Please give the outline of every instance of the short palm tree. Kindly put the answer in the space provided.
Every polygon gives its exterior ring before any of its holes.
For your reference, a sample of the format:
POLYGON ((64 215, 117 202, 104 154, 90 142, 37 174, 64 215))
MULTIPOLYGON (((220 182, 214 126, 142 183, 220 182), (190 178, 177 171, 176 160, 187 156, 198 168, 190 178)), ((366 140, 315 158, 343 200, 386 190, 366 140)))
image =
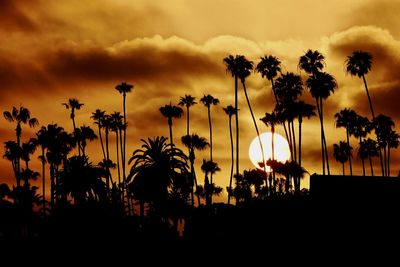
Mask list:
POLYGON ((98 133, 101 146, 103 155, 103 159, 106 159, 106 155, 104 146, 103 141, 102 135, 102 131, 101 131, 104 126, 103 124, 105 117, 105 111, 99 110, 101 109, 96 109, 94 113, 93 111, 91 118, 95 121, 94 122, 98 127, 98 133))
MULTIPOLYGON (((346 132, 346 138, 348 147, 351 147, 350 140, 350 136, 354 131, 353 129, 355 126, 357 118, 357 113, 353 110, 345 108, 334 115, 335 119, 336 119, 335 123, 337 128, 341 127, 345 128, 346 132)), ((352 167, 351 155, 348 159, 350 168, 350 176, 353 176, 352 167)))
POLYGON ((87 141, 92 141, 96 139, 97 139, 97 135, 95 133, 93 129, 92 129, 88 126, 87 126, 84 125, 79 128, 77 128, 77 131, 78 139, 81 145, 82 155, 84 157, 86 157, 86 151, 87 141))
MULTIPOLYGON (((77 127, 76 128, 75 116, 75 112, 76 110, 80 110, 81 108, 84 104, 79 102, 79 100, 74 98, 70 98, 67 103, 62 103, 62 105, 64 105, 66 109, 71 109, 70 116, 73 126, 73 133, 77 127)), ((81 151, 80 149, 81 147, 79 141, 78 142, 78 153, 79 157, 81 155, 81 151)))
POLYGON ((389 117, 382 114, 379 114, 372 123, 373 126, 376 134, 379 147, 379 149, 380 153, 382 148, 383 150, 383 157, 381 157, 382 161, 381 159, 382 176, 387 176, 387 148, 389 136, 395 125, 393 120, 389 117))
POLYGON ((196 102, 195 101, 195 97, 194 97, 190 95, 185 95, 184 97, 180 97, 180 101, 179 101, 178 105, 183 107, 184 106, 186 107, 187 125, 187 130, 186 135, 189 135, 190 133, 190 107, 198 103, 196 102))
POLYGON ((221 170, 216 162, 208 161, 207 161, 203 159, 203 163, 201 167, 201 170, 205 173, 204 188, 203 195, 205 196, 206 200, 206 205, 208 206, 212 205, 212 197, 215 193, 217 195, 222 192, 222 188, 218 187, 216 187, 214 183, 210 183, 210 182, 208 178, 209 173, 211 175, 216 173, 216 172, 221 170))
POLYGON ((368 158, 369 159, 371 174, 371 176, 375 176, 374 175, 372 160, 373 157, 377 157, 379 154, 378 149, 378 145, 376 141, 369 138, 367 139, 362 141, 359 146, 358 155, 360 158, 364 158, 364 159, 368 158))
MULTIPOLYGON (((208 115, 209 131, 210 147, 210 161, 213 161, 213 148, 212 129, 211 110, 211 106, 214 105, 214 106, 219 104, 219 99, 217 98, 212 97, 214 96, 207 94, 209 95, 204 95, 200 100, 204 105, 207 109, 208 115)), ((213 175, 211 172, 211 183, 213 183, 213 175)))
MULTIPOLYGON (((202 150, 206 149, 209 145, 209 144, 206 139, 206 138, 198 136, 197 134, 194 134, 190 135, 186 135, 181 138, 182 143, 189 149, 189 156, 190 166, 192 181, 192 205, 194 205, 194 201, 193 182, 197 191, 198 184, 197 181, 195 169, 194 165, 195 159, 195 150, 202 150)), ((200 198, 199 194, 197 194, 198 204, 199 207, 200 205, 200 198)))
POLYGON ((237 110, 231 105, 228 106, 223 108, 224 112, 228 115, 229 119, 229 129, 230 135, 231 155, 231 167, 229 185, 227 192, 228 190, 228 206, 230 203, 230 201, 232 189, 233 171, 234 165, 234 148, 232 130, 232 116, 236 116, 237 112, 237 110))
MULTIPOLYGON (((10 122, 15 122, 17 125, 15 130, 16 134, 17 144, 19 148, 21 144, 22 126, 22 124, 27 124, 32 128, 38 125, 39 123, 37 119, 32 117, 31 116, 30 112, 28 109, 21 106, 18 110, 16 107, 13 107, 12 112, 6 111, 3 114, 6 120, 10 122)), ((16 162, 16 168, 18 175, 20 172, 20 159, 18 158, 16 162)), ((18 177, 17 180, 17 186, 20 186, 18 177)))
POLYGON ((342 141, 340 141, 339 144, 334 144, 333 146, 334 150, 333 154, 336 161, 341 163, 342 165, 342 171, 343 177, 345 174, 345 168, 344 166, 347 161, 351 158, 351 153, 352 147, 347 144, 349 143, 342 141))
POLYGON ((400 135, 396 132, 393 130, 391 131, 390 131, 387 137, 387 148, 388 146, 387 155, 388 155, 387 162, 387 176, 390 176, 390 166, 391 152, 390 154, 391 149, 397 149, 399 145, 399 143, 400 135))
POLYGON ((164 106, 159 108, 159 110, 163 116, 167 118, 168 119, 168 123, 170 136, 170 143, 172 147, 173 145, 173 134, 172 127, 173 123, 172 119, 175 118, 179 118, 182 116, 183 112, 182 108, 175 106, 170 103, 170 104, 164 106))
MULTIPOLYGON (((354 125, 352 129, 352 134, 354 137, 359 139, 358 145, 359 144, 361 144, 363 138, 366 138, 367 134, 371 131, 371 124, 368 119, 367 117, 364 117, 357 114, 356 116, 354 125)), ((362 164, 363 176, 365 176, 365 160, 367 157, 362 156, 364 157, 360 157, 361 159, 362 164)))

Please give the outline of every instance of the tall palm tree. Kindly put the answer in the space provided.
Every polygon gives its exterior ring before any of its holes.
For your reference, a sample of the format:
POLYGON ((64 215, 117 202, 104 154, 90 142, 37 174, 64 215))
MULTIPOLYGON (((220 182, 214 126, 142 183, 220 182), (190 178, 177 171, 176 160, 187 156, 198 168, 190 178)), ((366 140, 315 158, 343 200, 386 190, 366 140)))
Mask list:
POLYGON ((36 143, 41 149, 41 154, 39 157, 40 161, 41 159, 42 167, 42 193, 43 209, 43 213, 45 213, 46 194, 45 185, 45 167, 46 161, 45 152, 46 150, 49 146, 49 137, 48 132, 46 127, 42 126, 40 130, 36 133, 36 143))
POLYGON ((327 149, 325 134, 323 120, 323 100, 328 98, 337 88, 337 83, 334 77, 328 73, 322 72, 318 72, 309 77, 306 82, 307 86, 309 89, 312 96, 316 101, 318 113, 320 119, 321 131, 321 145, 322 149, 323 169, 323 173, 325 176, 325 168, 324 159, 326 160, 328 175, 330 175, 329 164, 327 149))
MULTIPOLYGON (((354 126, 352 129, 352 135, 357 138, 359 139, 358 145, 359 144, 361 144, 363 137, 364 139, 371 130, 370 123, 367 117, 364 117, 357 114, 355 120, 354 126)), ((362 164, 363 176, 365 176, 365 159, 369 156, 362 156, 361 159, 362 164)))
POLYGON ((204 188, 204 194, 206 198, 206 205, 208 206, 212 205, 212 197, 214 194, 218 194, 223 190, 220 188, 215 186, 215 184, 209 181, 208 177, 209 173, 211 175, 216 173, 216 172, 221 170, 216 162, 208 161, 207 161, 203 159, 203 163, 201 167, 201 170, 205 173, 204 188))
MULTIPOLYGON (((304 55, 300 57, 298 67, 303 70, 308 74, 314 79, 316 79, 316 75, 324 69, 325 63, 325 58, 319 51, 315 50, 314 51, 309 49, 304 55)), ((322 127, 321 129, 321 143, 322 165, 323 173, 325 176, 325 158, 328 156, 326 150, 327 150, 326 145, 325 134, 322 127)), ((318 115, 320 119, 320 123, 322 123, 321 120, 322 117, 319 104, 318 99, 316 99, 317 105, 318 115)), ((328 170, 329 175, 329 164, 327 164, 328 170)))
POLYGON ((387 176, 387 152, 388 138, 392 130, 392 129, 395 125, 393 120, 389 117, 382 114, 379 114, 372 123, 376 134, 380 152, 382 148, 383 150, 383 162, 381 162, 381 166, 383 166, 382 171, 382 176, 387 176))
POLYGON ((388 150, 387 152, 388 156, 387 163, 387 176, 390 176, 390 151, 393 147, 393 149, 397 149, 399 145, 399 143, 400 135, 396 132, 393 130, 391 131, 390 131, 387 137, 388 150))
MULTIPOLYGON (((6 120, 10 122, 15 122, 17 125, 15 130, 16 134, 17 144, 19 148, 21 146, 22 124, 27 124, 32 128, 38 125, 39 123, 37 119, 32 117, 31 116, 30 112, 28 109, 21 106, 18 110, 15 106, 12 110, 11 112, 7 111, 3 112, 3 114, 6 120)), ((16 165, 17 175, 19 175, 21 167, 20 166, 20 158, 18 158, 16 162, 16 165)), ((20 180, 21 179, 17 178, 17 186, 20 186, 20 180)))
POLYGON ((346 72, 350 74, 352 76, 358 76, 358 77, 363 79, 364 84, 366 91, 368 99, 369 105, 373 120, 375 119, 375 115, 370 95, 369 93, 367 84, 365 76, 371 69, 372 65, 372 55, 368 52, 357 50, 352 53, 352 55, 348 56, 346 62, 346 72))
MULTIPOLYGON (((75 117, 75 112, 76 110, 80 110, 81 108, 84 104, 79 102, 79 100, 74 98, 70 98, 67 103, 62 103, 62 105, 64 105, 66 109, 71 109, 70 116, 73 126, 73 131, 74 133, 76 128, 75 117)), ((79 140, 78 142, 78 154, 80 157, 81 153, 81 148, 79 140)))
POLYGON ((22 143, 21 150, 21 158, 24 162, 25 160, 25 169, 28 170, 29 168, 30 155, 34 153, 35 152, 37 147, 37 143, 35 138, 31 138, 29 141, 22 143))
POLYGON ((164 106, 159 108, 159 110, 163 116, 167 118, 168 119, 168 123, 170 136, 170 143, 172 147, 173 145, 173 134, 172 127, 173 123, 172 119, 175 118, 179 118, 182 116, 183 112, 182 108, 175 106, 170 103, 170 104, 164 106))
POLYGON ((245 96, 252 119, 255 128, 259 143, 262 155, 263 167, 265 172, 265 166, 264 151, 260 135, 258 128, 249 98, 247 93, 246 84, 245 82, 247 77, 250 75, 253 68, 254 63, 253 62, 248 60, 243 56, 239 56, 237 59, 237 63, 239 68, 239 72, 238 74, 240 81, 241 81, 245 96))
POLYGON ((88 126, 87 126, 84 125, 77 129, 78 137, 79 142, 80 140, 82 151, 82 156, 85 157, 86 157, 86 151, 87 141, 92 141, 96 139, 97 137, 93 129, 92 129, 88 126))
MULTIPOLYGON (((196 175, 194 164, 195 158, 195 150, 202 150, 206 149, 209 145, 209 144, 206 139, 206 138, 198 136, 197 134, 193 134, 191 135, 186 135, 181 138, 182 143, 189 149, 189 156, 190 166, 192 181, 192 206, 194 206, 194 202, 193 183, 194 183, 197 192, 198 185, 196 175)), ((199 207, 200 205, 200 198, 199 194, 197 194, 198 204, 199 207)))
POLYGON ((99 110, 101 109, 96 109, 94 113, 93 111, 91 118, 95 121, 94 122, 98 127, 98 133, 101 145, 103 155, 103 159, 106 159, 106 155, 104 146, 103 141, 102 135, 102 131, 101 131, 104 126, 103 124, 105 117, 105 111, 99 110))
POLYGON ((180 97, 180 101, 178 104, 178 105, 183 107, 184 106, 186 107, 187 119, 187 130, 186 135, 189 135, 190 133, 190 107, 198 103, 196 102, 195 101, 195 97, 194 97, 190 95, 185 95, 184 97, 180 97))
POLYGON ((347 161, 351 158, 351 154, 352 148, 347 142, 341 141, 340 140, 339 144, 333 144, 334 152, 333 152, 335 160, 341 163, 342 165, 342 171, 343 177, 345 174, 345 168, 344 166, 347 161))
MULTIPOLYGON (((217 98, 212 97, 214 96, 207 94, 209 95, 204 95, 200 100, 204 105, 207 109, 208 115, 209 131, 210 147, 210 161, 213 161, 213 147, 212 130, 211 111, 211 106, 214 105, 218 105, 219 103, 219 99, 217 98)), ((213 183, 213 175, 211 172, 211 183, 213 183)))
MULTIPOLYGON (((335 123, 337 128, 341 127, 345 128, 346 132, 346 138, 348 147, 351 147, 350 142, 350 136, 352 132, 354 132, 353 128, 354 128, 356 123, 357 117, 357 113, 353 110, 345 108, 334 115, 335 119, 336 119, 335 123)), ((351 155, 348 159, 350 168, 350 176, 353 176, 352 167, 351 155)))
POLYGON ((181 174, 187 172, 187 158, 181 150, 170 144, 167 144, 167 137, 156 137, 156 138, 145 140, 141 140, 143 143, 140 149, 135 150, 128 163, 133 165, 127 178, 128 182, 129 194, 140 203, 140 211, 141 217, 144 217, 144 204, 147 203, 161 215, 165 212, 165 208, 174 179, 181 174))
POLYGON ((277 57, 270 55, 268 56, 261 57, 261 59, 259 63, 258 63, 256 67, 256 71, 262 75, 260 76, 267 78, 267 80, 271 82, 272 90, 273 93, 276 101, 276 104, 280 104, 275 91, 274 80, 274 79, 281 71, 281 62, 277 57))
POLYGON ((232 125, 232 116, 236 116, 237 112, 237 110, 231 105, 228 106, 223 108, 224 112, 228 115, 229 119, 229 129, 230 135, 231 155, 231 163, 230 180, 228 190, 228 206, 230 203, 230 201, 232 189, 233 171, 234 165, 234 146, 233 142, 232 125))
POLYGON ((298 148, 299 146, 298 153, 299 157, 298 158, 298 162, 299 166, 302 166, 302 161, 301 163, 302 155, 302 126, 303 118, 305 118, 309 119, 313 116, 316 116, 315 109, 316 107, 303 101, 297 101, 295 105, 294 109, 298 117, 299 127, 299 141, 298 148))
MULTIPOLYGON (((122 186, 120 164, 120 157, 119 140, 121 139, 120 135, 122 126, 123 126, 122 120, 123 118, 120 112, 115 112, 110 115, 110 131, 111 129, 114 133, 115 131, 116 147, 116 163, 118 172, 118 179, 119 187, 121 187, 122 186)), ((121 194, 121 199, 123 199, 123 197, 121 194)))
POLYGON ((126 108, 126 94, 131 92, 134 86, 125 82, 122 82, 122 83, 116 86, 115 88, 123 97, 123 128, 122 126, 123 132, 123 143, 121 143, 121 144, 123 148, 121 151, 122 172, 124 182, 126 179, 126 175, 125 171, 126 167, 125 165, 126 159, 126 138, 127 124, 126 119, 127 121, 126 108))
POLYGON ((239 175, 239 122, 239 118, 238 93, 238 82, 240 71, 239 59, 240 55, 232 56, 234 55, 229 55, 223 59, 224 64, 226 65, 226 69, 231 75, 234 79, 234 83, 235 91, 234 89, 235 100, 235 104, 234 108, 235 108, 237 112, 235 117, 236 135, 236 175, 239 175))
POLYGON ((373 166, 372 162, 372 158, 375 157, 379 156, 378 149, 378 145, 376 141, 369 138, 365 140, 364 140, 360 143, 358 152, 358 156, 362 158, 367 158, 369 159, 371 174, 371 176, 374 176, 373 166))

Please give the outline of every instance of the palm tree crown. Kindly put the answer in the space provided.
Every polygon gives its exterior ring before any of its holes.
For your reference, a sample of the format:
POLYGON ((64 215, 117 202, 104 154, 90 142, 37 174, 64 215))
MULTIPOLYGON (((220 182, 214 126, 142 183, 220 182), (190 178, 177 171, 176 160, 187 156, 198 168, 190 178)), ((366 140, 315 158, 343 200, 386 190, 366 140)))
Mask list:
POLYGON ((269 80, 271 80, 275 78, 281 71, 281 62, 277 57, 270 55, 269 56, 265 56, 260 58, 261 59, 259 63, 257 65, 255 69, 258 73, 260 73, 263 78, 265 77, 269 80))
POLYGON ((125 94, 131 92, 134 87, 134 86, 125 82, 122 82, 122 83, 116 86, 115 88, 120 94, 127 95, 125 94))
POLYGON ((348 56, 346 62, 346 71, 352 75, 352 76, 356 76, 360 77, 360 78, 366 74, 371 70, 372 64, 372 55, 368 52, 357 50, 352 53, 352 55, 348 56))
POLYGON ((318 51, 317 50, 313 51, 309 49, 304 55, 300 57, 298 67, 303 70, 307 73, 313 75, 314 75, 322 70, 325 64, 325 57, 318 51))

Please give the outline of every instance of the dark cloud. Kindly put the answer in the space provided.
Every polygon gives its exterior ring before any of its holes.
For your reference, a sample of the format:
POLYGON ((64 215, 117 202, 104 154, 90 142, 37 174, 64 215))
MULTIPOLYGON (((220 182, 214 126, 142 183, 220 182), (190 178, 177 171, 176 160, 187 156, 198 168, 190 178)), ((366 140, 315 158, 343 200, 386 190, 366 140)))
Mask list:
MULTIPOLYGON (((5 32, 18 31, 29 32, 35 31, 39 28, 34 21, 29 17, 28 13, 24 11, 23 5, 29 1, 6 0, 2 0, 0 6, 0 18, 1 16, 0 30, 5 32)), ((31 2, 36 2, 35 0, 31 2)))

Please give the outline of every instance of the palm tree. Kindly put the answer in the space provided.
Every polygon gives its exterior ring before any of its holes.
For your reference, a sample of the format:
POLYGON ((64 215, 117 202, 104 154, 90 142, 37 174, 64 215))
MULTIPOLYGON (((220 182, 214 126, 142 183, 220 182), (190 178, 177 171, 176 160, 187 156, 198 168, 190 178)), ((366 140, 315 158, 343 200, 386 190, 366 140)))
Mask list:
POLYGON ((43 214, 45 211, 45 205, 46 201, 45 198, 46 194, 45 185, 45 167, 46 161, 45 152, 49 145, 49 137, 48 132, 46 127, 42 126, 40 130, 36 133, 36 144, 40 146, 41 150, 41 154, 39 157, 40 161, 41 159, 42 167, 42 190, 43 210, 43 214))
POLYGON ((198 103, 196 102, 195 101, 195 97, 194 97, 190 95, 185 95, 184 97, 180 97, 180 101, 178 104, 178 105, 183 107, 184 106, 186 107, 187 115, 187 131, 186 135, 189 135, 190 133, 190 115, 189 110, 190 112, 190 107, 198 103))
POLYGON ((212 205, 212 195, 217 194, 219 194, 222 190, 222 188, 218 187, 216 187, 214 183, 210 183, 208 177, 209 174, 212 175, 221 170, 216 162, 208 161, 207 161, 203 159, 203 163, 201 167, 201 169, 205 174, 204 187, 204 191, 203 193, 206 199, 206 205, 208 206, 212 205))
POLYGON ((239 56, 237 59, 237 62, 239 70, 238 75, 242 84, 245 96, 253 122, 259 142, 260 147, 262 155, 263 167, 265 173, 265 162, 263 148, 260 135, 253 111, 251 105, 247 92, 245 81, 247 77, 251 74, 251 72, 253 69, 253 62, 248 60, 243 56, 239 56))
MULTIPOLYGON (((31 118, 31 115, 29 110, 28 109, 21 106, 18 110, 16 107, 13 107, 12 112, 6 111, 3 114, 6 120, 10 122, 16 122, 17 125, 15 129, 16 133, 17 144, 19 148, 21 144, 20 138, 21 140, 22 130, 21 124, 27 124, 32 128, 38 125, 39 123, 37 119, 35 118, 31 118)), ((20 172, 20 159, 18 158, 16 162, 16 166, 17 174, 18 176, 20 172)), ((21 179, 17 178, 17 186, 20 186, 20 180, 21 179)))
MULTIPOLYGON (((67 103, 62 103, 66 108, 67 109, 71 109, 70 117, 72 121, 73 125, 73 131, 74 133, 76 128, 75 117, 75 112, 76 110, 80 110, 81 108, 84 104, 79 102, 79 100, 74 98, 70 98, 67 103)), ((80 142, 78 140, 78 154, 80 157, 81 149, 80 142)))
POLYGON ((273 93, 276 101, 276 104, 280 104, 275 91, 274 80, 274 79, 281 71, 281 62, 277 57, 271 55, 267 56, 261 57, 261 61, 257 64, 256 69, 257 72, 260 73, 263 78, 267 78, 267 80, 271 82, 272 90, 273 93))
MULTIPOLYGON (((202 150, 206 149, 209 145, 209 144, 206 139, 206 138, 201 137, 196 134, 191 134, 193 135, 186 135, 181 138, 182 143, 189 149, 189 156, 190 166, 192 181, 192 206, 194 206, 194 204, 193 181, 197 192, 198 185, 194 166, 195 156, 195 150, 202 150)), ((200 198, 199 194, 197 194, 198 202, 198 206, 200 206, 200 198)))
POLYGON ((123 97, 123 134, 123 143, 121 143, 121 144, 123 148, 121 151, 122 170, 123 178, 124 182, 126 179, 126 175, 125 171, 126 167, 125 165, 126 159, 126 138, 127 124, 126 119, 127 121, 126 108, 126 94, 131 92, 134 86, 130 84, 123 82, 115 87, 115 88, 123 97))
POLYGON ((11 162, 14 174, 16 179, 17 185, 18 186, 20 186, 20 174, 19 176, 20 171, 18 169, 18 162, 21 156, 21 147, 14 141, 8 141, 4 143, 4 148, 5 152, 3 156, 3 157, 11 162))
MULTIPOLYGON (((336 120, 336 126, 337 128, 341 127, 345 128, 346 132, 346 138, 348 147, 351 147, 350 142, 350 136, 352 132, 354 132, 353 128, 354 128, 356 123, 357 117, 357 113, 353 110, 345 108, 334 115, 334 116, 336 120)), ((350 168, 350 175, 353 176, 352 167, 351 155, 348 159, 350 168)))
POLYGON ((37 145, 36 140, 35 138, 31 138, 29 141, 22 143, 21 150, 21 158, 24 162, 25 160, 25 166, 26 170, 30 168, 29 167, 30 155, 34 153, 36 151, 37 145))
POLYGON ((231 105, 228 106, 223 108, 224 112, 228 115, 229 119, 229 129, 230 135, 231 155, 231 164, 230 179, 228 191, 228 205, 230 204, 230 200, 231 196, 232 188, 233 170, 234 166, 234 148, 232 130, 232 116, 236 116, 237 112, 237 110, 231 105))
POLYGON ((390 176, 390 152, 391 148, 396 149, 398 148, 399 144, 400 135, 396 132, 393 130, 391 131, 390 131, 387 137, 388 150, 387 152, 388 156, 387 163, 387 176, 390 176))
POLYGON ((347 142, 341 141, 340 140, 339 144, 335 144, 333 145, 334 149, 334 157, 336 161, 341 163, 342 165, 342 169, 343 177, 345 174, 345 169, 344 164, 351 158, 351 154, 352 148, 347 142))
POLYGON ((133 163, 129 174, 127 178, 128 182, 129 194, 140 203, 140 211, 141 217, 144 217, 144 204, 147 203, 160 214, 164 212, 165 207, 174 179, 182 173, 187 173, 187 158, 182 151, 171 144, 167 144, 167 138, 163 137, 156 137, 156 138, 145 140, 141 140, 143 143, 140 149, 135 150, 128 163, 129 164, 133 163))
MULTIPOLYGON (((110 115, 110 130, 114 131, 115 132, 116 146, 116 161, 118 173, 118 180, 119 186, 122 186, 121 180, 120 161, 119 154, 120 156, 119 149, 119 140, 122 139, 121 136, 121 129, 123 125, 122 122, 123 117, 122 116, 119 112, 115 112, 110 115)), ((123 197, 122 195, 121 198, 123 197)))
MULTIPOLYGON (((212 97, 214 96, 208 95, 204 95, 200 100, 204 105, 207 109, 208 114, 209 130, 210 148, 210 161, 213 161, 213 153, 212 155, 213 147, 212 130, 211 111, 211 105, 218 105, 219 103, 219 99, 212 97)), ((211 183, 213 183, 213 175, 211 172, 211 183)))
POLYGON ((305 118, 309 119, 313 116, 316 116, 315 109, 316 107, 303 101, 297 101, 295 105, 294 109, 298 117, 299 127, 299 141, 298 148, 299 146, 298 153, 299 157, 298 158, 298 162, 299 166, 302 166, 301 160, 302 158, 302 126, 303 118, 305 118))
POLYGON ((104 124, 105 115, 105 111, 99 110, 101 109, 96 109, 94 113, 93 111, 91 118, 95 121, 94 122, 98 127, 98 132, 102 150, 103 155, 103 159, 107 159, 104 146, 103 142, 102 133, 101 129, 104 127, 103 122, 104 124))
POLYGON ((371 176, 374 176, 372 160, 373 157, 377 157, 379 155, 378 150, 378 145, 376 141, 369 138, 367 139, 362 141, 359 146, 358 155, 361 158, 367 158, 369 159, 371 174, 371 176))
POLYGON ((168 119, 168 123, 170 135, 170 143, 172 147, 173 145, 173 137, 172 126, 173 124, 172 119, 175 118, 179 118, 182 116, 183 112, 182 108, 169 104, 159 108, 159 110, 163 116, 167 118, 168 119))
MULTIPOLYGON (((370 128, 371 123, 369 121, 367 117, 364 117, 357 114, 355 119, 354 126, 352 129, 352 135, 357 138, 359 138, 359 144, 361 144, 363 137, 364 139, 371 130, 371 126, 370 128)), ((365 164, 364 160, 369 156, 364 156, 360 157, 362 162, 363 176, 365 176, 365 164)))
POLYGON ((323 169, 323 173, 325 176, 325 167, 324 160, 326 159, 327 168, 328 172, 328 175, 330 175, 328 155, 324 130, 323 119, 323 99, 327 99, 330 95, 332 93, 337 89, 337 83, 334 77, 328 73, 322 72, 318 72, 311 76, 306 80, 307 87, 308 87, 313 98, 315 99, 321 126, 321 145, 322 149, 323 169))
POLYGON ((392 130, 392 129, 395 125, 393 121, 390 117, 380 114, 375 119, 372 123, 375 130, 375 134, 376 134, 380 152, 382 148, 383 150, 383 162, 381 161, 382 172, 382 176, 387 176, 387 153, 388 138, 392 130))
POLYGON ((239 113, 238 100, 238 80, 240 73, 240 68, 238 60, 241 56, 237 55, 236 56, 230 55, 223 59, 224 64, 225 63, 227 71, 229 72, 234 79, 234 83, 235 89, 234 93, 235 97, 235 105, 234 107, 237 112, 235 117, 236 131, 236 175, 239 175, 239 121, 238 117, 239 113))
POLYGON ((86 152, 87 141, 92 141, 96 139, 97 137, 93 129, 92 129, 88 126, 87 126, 84 125, 77 129, 78 140, 80 141, 82 150, 82 156, 85 157, 86 155, 85 150, 86 152))
POLYGON ((372 103, 368 89, 368 88, 365 76, 371 69, 372 65, 372 55, 368 52, 357 50, 352 53, 352 55, 348 56, 346 62, 346 72, 351 74, 349 75, 354 76, 358 76, 358 77, 363 79, 364 84, 366 91, 371 112, 373 120, 375 120, 375 116, 372 103))

